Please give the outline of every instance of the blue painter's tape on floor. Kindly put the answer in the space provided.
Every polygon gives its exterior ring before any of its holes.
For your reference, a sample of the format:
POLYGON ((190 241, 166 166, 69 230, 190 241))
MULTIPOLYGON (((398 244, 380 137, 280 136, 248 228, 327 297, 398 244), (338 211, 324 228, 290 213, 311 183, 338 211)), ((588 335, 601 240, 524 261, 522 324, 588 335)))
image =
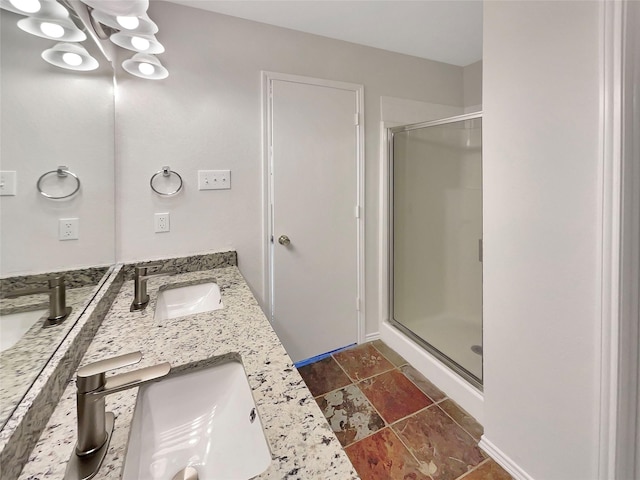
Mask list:
POLYGON ((355 343, 325 353, 303 360, 294 363, 295 368, 300 368, 307 365, 321 360, 328 357, 332 354, 352 347, 356 345, 355 343))

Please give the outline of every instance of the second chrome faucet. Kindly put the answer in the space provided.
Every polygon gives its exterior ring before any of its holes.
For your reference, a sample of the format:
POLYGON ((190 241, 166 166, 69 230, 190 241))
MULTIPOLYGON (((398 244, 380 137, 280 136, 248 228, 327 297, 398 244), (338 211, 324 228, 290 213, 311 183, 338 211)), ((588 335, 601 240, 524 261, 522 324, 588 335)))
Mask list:
POLYGON ((39 294, 49 294, 49 314, 44 323, 43 328, 59 325, 68 317, 73 308, 66 306, 66 298, 65 279, 64 275, 48 278, 48 287, 17 290, 10 293, 4 298, 14 298, 28 295, 39 294))
POLYGON ((147 292, 147 281, 150 277, 157 276, 164 276, 175 275, 177 271, 164 271, 148 273, 148 269, 153 268, 160 267, 162 264, 151 264, 153 265, 139 266, 134 267, 134 299, 130 307, 131 312, 145 309, 149 301, 149 296, 147 292))

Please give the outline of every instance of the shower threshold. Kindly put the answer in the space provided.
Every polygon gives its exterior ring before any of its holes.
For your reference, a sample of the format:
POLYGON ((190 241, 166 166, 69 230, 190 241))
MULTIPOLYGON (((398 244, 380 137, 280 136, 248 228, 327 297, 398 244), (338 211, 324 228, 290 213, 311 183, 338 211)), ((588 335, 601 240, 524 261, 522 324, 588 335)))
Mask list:
MULTIPOLYGON (((439 350, 409 328, 392 318, 389 323, 400 331, 411 340, 417 344, 444 364, 454 372, 479 390, 483 391, 482 379, 439 350)), ((472 355, 477 356, 473 351, 472 355)))

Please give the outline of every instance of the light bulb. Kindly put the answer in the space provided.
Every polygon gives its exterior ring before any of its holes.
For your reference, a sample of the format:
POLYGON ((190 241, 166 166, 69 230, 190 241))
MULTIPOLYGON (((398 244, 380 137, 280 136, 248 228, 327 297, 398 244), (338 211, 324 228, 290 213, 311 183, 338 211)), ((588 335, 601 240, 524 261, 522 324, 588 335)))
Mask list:
POLYGON ((136 29, 139 25, 139 20, 137 17, 125 16, 117 16, 116 19, 119 25, 126 29, 131 30, 136 29))
POLYGON ((55 38, 62 38, 65 32, 63 27, 57 24, 48 22, 42 22, 40 25, 40 30, 47 36, 55 38))
POLYGON ((149 48, 150 44, 149 40, 139 37, 135 36, 131 38, 131 45, 140 51, 145 51, 149 48))
POLYGON ((10 3, 17 9, 26 13, 35 13, 39 11, 41 7, 40 0, 10 0, 10 3))
POLYGON ((155 72, 155 68, 152 64, 144 62, 140 62, 138 66, 139 71, 144 75, 150 76, 151 75, 155 72))
POLYGON ((62 55, 62 57, 63 61, 67 64, 71 66, 78 66, 82 64, 82 58, 79 54, 71 52, 67 52, 62 55))

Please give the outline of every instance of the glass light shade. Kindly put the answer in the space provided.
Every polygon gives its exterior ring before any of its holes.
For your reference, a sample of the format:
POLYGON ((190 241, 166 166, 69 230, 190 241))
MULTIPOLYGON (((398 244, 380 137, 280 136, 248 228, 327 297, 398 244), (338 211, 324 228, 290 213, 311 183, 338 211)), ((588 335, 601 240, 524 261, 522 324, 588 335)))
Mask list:
POLYGON ((116 21, 123 29, 128 30, 135 30, 139 27, 140 23, 139 17, 134 16, 116 16, 116 21))
POLYGON ((27 14, 32 14, 38 12, 41 8, 41 4, 39 0, 9 0, 10 3, 18 10, 27 14))
POLYGON ((122 24, 118 22, 118 16, 111 15, 99 10, 95 9, 90 13, 94 19, 102 24, 120 31, 121 30, 131 34, 152 35, 158 32, 158 26, 145 14, 137 17, 139 24, 136 28, 129 29, 125 29, 122 24))
POLYGON ((78 71, 89 71, 97 69, 99 65, 97 60, 90 55, 85 48, 78 44, 66 43, 59 43, 42 53, 42 58, 49 63, 58 67, 78 71))
POLYGON ((62 54, 62 59, 65 64, 74 67, 76 67, 82 64, 83 60, 82 56, 74 52, 67 52, 62 54))
POLYGON ((0 6, 2 9, 23 15, 34 16, 41 18, 56 19, 65 19, 69 17, 69 12, 65 7, 53 0, 0 0, 0 6), (38 9, 33 11, 36 5, 39 5, 38 9), (27 10, 20 9, 25 7, 27 10))
POLYGON ((138 68, 139 72, 146 76, 150 76, 154 74, 156 71, 156 69, 153 64, 148 63, 144 62, 140 62, 142 63, 138 63, 138 68))
POLYGON ((155 56, 142 53, 136 53, 131 59, 125 60, 122 64, 123 69, 128 73, 135 76, 146 79, 159 80, 167 78, 169 74, 168 71, 155 56))
POLYGON ((141 35, 122 32, 118 32, 111 35, 110 39, 112 42, 120 47, 130 50, 142 53, 155 54, 159 54, 165 51, 164 47, 161 45, 153 35, 141 35))
POLYGON ((28 33, 44 38, 55 40, 61 40, 69 42, 80 42, 86 40, 86 34, 82 31, 70 20, 53 20, 34 17, 30 17, 19 20, 17 24, 19 28, 28 33))
POLYGON ((45 22, 40 22, 40 28, 41 32, 46 36, 50 38, 54 38, 58 39, 64 36, 65 31, 63 27, 57 23, 45 22))
POLYGON ((99 10, 114 17, 119 16, 140 16, 146 13, 149 5, 149 0, 111 0, 107 1, 103 0, 81 0, 87 5, 91 7, 95 10, 99 10))

